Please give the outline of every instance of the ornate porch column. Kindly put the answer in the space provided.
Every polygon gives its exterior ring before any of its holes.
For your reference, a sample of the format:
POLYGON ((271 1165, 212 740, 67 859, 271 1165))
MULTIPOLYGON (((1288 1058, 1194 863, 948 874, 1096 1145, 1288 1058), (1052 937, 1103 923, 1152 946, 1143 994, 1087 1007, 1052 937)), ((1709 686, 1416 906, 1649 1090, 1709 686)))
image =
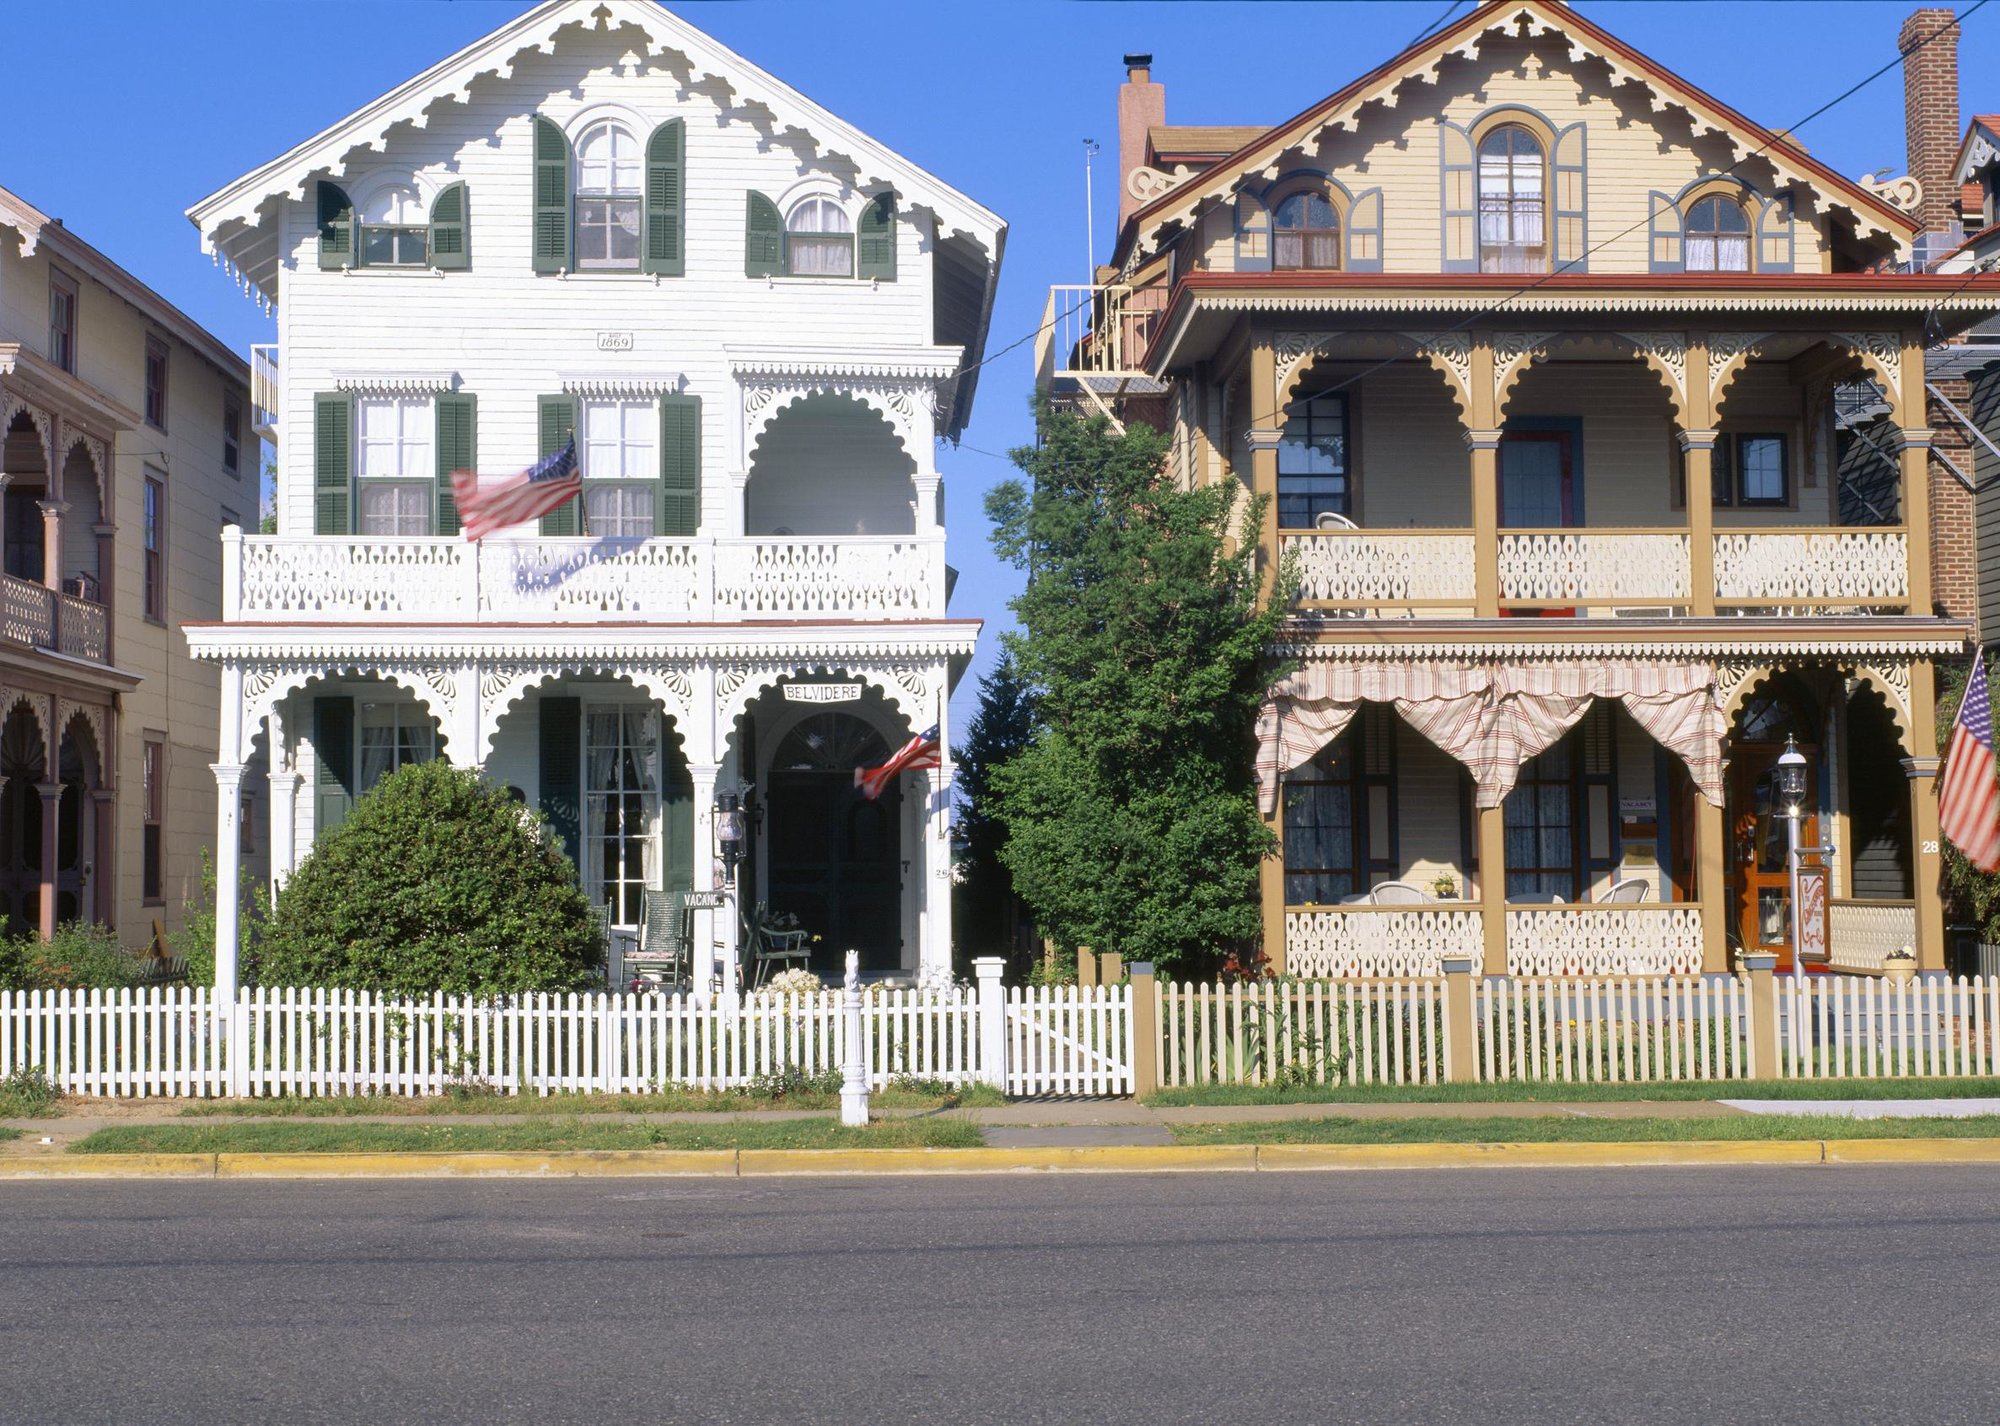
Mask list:
MULTIPOLYGON (((1905 526, 1910 609, 1913 615, 1928 616, 1933 612, 1931 527, 1929 489, 1930 432, 1926 399, 1924 347, 1916 334, 1905 334, 1901 342, 1894 416, 1900 429, 1901 523, 1905 526)), ((1921 737, 1930 744, 1931 736, 1927 722, 1921 737)))
MULTIPOLYGON (((692 787, 693 837, 691 860, 693 887, 700 890, 714 884, 720 870, 719 849, 715 834, 715 800, 720 769, 718 764, 690 762, 688 770, 692 787)), ((732 887, 731 906, 721 912, 702 910, 693 912, 689 956, 693 995, 698 1003, 708 1004, 730 963, 719 944, 723 928, 733 928, 738 894, 732 887)), ((726 999, 734 994, 734 976, 721 986, 726 999)), ((730 950, 734 949, 733 933, 730 938, 730 950)))
MULTIPOLYGON (((1929 660, 1915 660, 1910 667, 1911 756, 1903 760, 1911 801, 1912 877, 1916 914, 1916 953, 1919 970, 1944 970, 1945 944, 1941 883, 1943 867, 1936 778, 1940 760, 1936 757, 1934 668, 1929 660)), ((1911 548, 1917 544, 1913 531, 1911 548)))
POLYGON ((1712 429, 1684 429, 1676 434, 1683 453, 1684 494, 1690 565, 1689 612, 1694 617, 1713 617, 1716 607, 1712 481, 1713 454, 1718 432, 1712 429))
POLYGON ((1278 450, 1285 418, 1280 402, 1277 357, 1270 332, 1255 332, 1249 354, 1249 399, 1253 423, 1247 433, 1251 465, 1251 493, 1267 501, 1259 531, 1259 581, 1266 598, 1275 588, 1279 559, 1277 496, 1278 486, 1278 450))
POLYGON ((44 520, 44 585, 51 590, 59 590, 61 586, 62 534, 62 517, 70 508, 65 500, 46 499, 37 503, 44 520))
POLYGON ((1498 427, 1468 428, 1462 433, 1469 451, 1470 498, 1474 543, 1474 597, 1476 618, 1498 618, 1500 611, 1500 586, 1498 566, 1499 516, 1498 505, 1498 450, 1502 433, 1498 427))
POLYGON ((919 983, 947 985, 952 978, 952 874, 950 805, 954 773, 950 741, 948 668, 937 666, 939 766, 926 774, 925 850, 921 862, 924 878, 921 936, 919 946, 919 983))
POLYGON ((109 928, 115 924, 116 890, 115 832, 116 806, 116 788, 96 788, 90 793, 94 804, 92 864, 93 919, 109 928))
POLYGON ((269 771, 267 775, 270 792, 268 841, 271 904, 274 910, 278 893, 294 868, 296 857, 296 799, 301 780, 288 749, 284 715, 275 705, 266 715, 266 740, 269 771))
POLYGON ((241 763, 212 763, 217 786, 216 899, 215 911, 216 925, 215 993, 220 1001, 233 1002, 239 984, 238 950, 240 927, 241 844, 240 837, 240 789, 245 768, 241 763))
POLYGON ((41 844, 40 899, 38 918, 38 933, 45 942, 52 939, 56 929, 56 889, 60 801, 63 788, 61 782, 42 782, 35 785, 41 800, 41 844))
POLYGON ((1506 863, 1503 807, 1480 807, 1475 809, 1479 855, 1479 884, 1483 939, 1483 974, 1501 975, 1507 972, 1506 916, 1506 863))

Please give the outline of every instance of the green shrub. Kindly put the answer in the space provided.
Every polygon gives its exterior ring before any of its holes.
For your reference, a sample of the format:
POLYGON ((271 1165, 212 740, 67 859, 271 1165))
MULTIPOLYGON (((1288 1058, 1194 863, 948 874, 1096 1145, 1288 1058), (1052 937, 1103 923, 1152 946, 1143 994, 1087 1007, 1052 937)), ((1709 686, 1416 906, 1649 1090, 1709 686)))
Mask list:
POLYGON ((259 947, 258 976, 266 985, 321 985, 419 997, 439 991, 479 995, 584 989, 599 980, 603 947, 572 865, 535 815, 474 773, 435 761, 403 767, 359 800, 343 824, 323 836, 281 891, 274 918, 259 947))
MULTIPOLYGON (((188 985, 213 987, 215 974, 216 912, 218 879, 209 848, 200 849, 200 874, 197 891, 185 901, 182 928, 168 936, 174 954, 186 960, 188 985)), ((269 919, 269 894, 262 882, 246 871, 240 876, 239 981, 243 984, 255 983, 256 943, 263 926, 269 919)))
POLYGON ((68 922, 59 926, 53 939, 45 944, 31 934, 17 939, 0 939, 0 989, 112 989, 140 984, 147 974, 144 962, 124 949, 111 931, 97 924, 68 922))
POLYGON ((48 1117, 60 1098, 60 1092, 51 1082, 41 1067, 21 1068, 0 1079, 0 1117, 9 1118, 48 1117))

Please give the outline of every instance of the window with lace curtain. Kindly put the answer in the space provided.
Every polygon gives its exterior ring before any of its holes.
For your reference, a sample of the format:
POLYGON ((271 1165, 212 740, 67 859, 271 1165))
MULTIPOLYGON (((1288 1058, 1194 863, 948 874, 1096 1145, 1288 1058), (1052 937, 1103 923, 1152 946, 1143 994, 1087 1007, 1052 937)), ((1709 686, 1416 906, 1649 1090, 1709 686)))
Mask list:
POLYGON ((822 197, 808 197, 794 206, 786 217, 787 269, 794 276, 830 276, 847 277, 852 275, 854 251, 852 229, 848 216, 833 199, 822 197))
POLYGON ((1504 124, 1490 131, 1480 141, 1478 149, 1478 210, 1480 266, 1482 272, 1519 273, 1547 271, 1550 262, 1546 234, 1546 165, 1543 144, 1529 129, 1517 124, 1504 124))
POLYGON ((356 792, 364 795, 386 777, 406 765, 432 760, 436 755, 436 728, 429 714, 418 704, 403 702, 363 702, 359 707, 360 771, 356 792))
POLYGON ((1750 272, 1752 267, 1750 221, 1743 204, 1719 195, 1699 199, 1689 211, 1684 228, 1683 252, 1684 270, 1691 272, 1750 272))
POLYGON ((584 808, 585 888, 593 904, 613 907, 613 924, 636 925, 644 920, 644 891, 660 887, 662 755, 657 711, 644 705, 589 705, 585 720, 585 803, 584 808))
POLYGON ((1272 222, 1272 267, 1277 270, 1336 270, 1340 268, 1341 238, 1338 213, 1329 198, 1321 192, 1305 191, 1292 194, 1277 205, 1272 222))

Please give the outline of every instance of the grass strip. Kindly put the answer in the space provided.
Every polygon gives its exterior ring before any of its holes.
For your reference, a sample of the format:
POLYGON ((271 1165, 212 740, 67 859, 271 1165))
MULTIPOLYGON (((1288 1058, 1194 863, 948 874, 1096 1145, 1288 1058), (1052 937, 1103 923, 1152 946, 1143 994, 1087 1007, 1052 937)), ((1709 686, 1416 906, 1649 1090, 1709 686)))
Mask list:
POLYGON ((845 1128, 834 1119, 657 1124, 594 1123, 578 1118, 527 1120, 517 1124, 382 1124, 329 1121, 227 1125, 170 1124, 114 1126, 97 1131, 69 1146, 69 1152, 87 1154, 265 1152, 273 1153, 561 1151, 565 1150, 976 1147, 984 1142, 978 1127, 958 1120, 886 1120, 858 1129, 845 1128))
POLYGON ((1782 1115, 1689 1119, 1649 1118, 1613 1119, 1553 1115, 1539 1118, 1381 1119, 1316 1118, 1303 1120, 1176 1125, 1171 1128, 1177 1142, 1188 1144, 1339 1144, 1719 1141, 2000 1137, 2000 1115, 1963 1118, 1857 1119, 1835 1115, 1782 1115))
POLYGON ((1144 1097, 1143 1103, 1155 1107, 1328 1103, 1466 1103, 1489 1102, 1675 1102, 1725 1099, 1862 1100, 2000 1097, 2000 1078, 1911 1078, 1901 1079, 1758 1080, 1645 1083, 1510 1082, 1424 1085, 1204 1085, 1162 1089, 1144 1097))
POLYGON ((20 1138, 24 1136, 25 1131, 7 1127, 0 1127, 0 1141, 7 1141, 20 1138))
MULTIPOLYGON (((462 1114, 556 1117, 612 1113, 735 1112, 758 1110, 836 1110, 839 1106, 838 1089, 777 1094, 727 1090, 716 1091, 678 1090, 647 1094, 570 1093, 509 1095, 486 1090, 435 1096, 335 1095, 320 1097, 278 1097, 204 1102, 181 1109, 183 1117, 330 1118, 397 1115, 433 1117, 462 1114)), ((873 1108, 927 1110, 960 1107, 990 1107, 1006 1103, 1005 1095, 983 1084, 952 1089, 891 1087, 870 1092, 873 1108)))

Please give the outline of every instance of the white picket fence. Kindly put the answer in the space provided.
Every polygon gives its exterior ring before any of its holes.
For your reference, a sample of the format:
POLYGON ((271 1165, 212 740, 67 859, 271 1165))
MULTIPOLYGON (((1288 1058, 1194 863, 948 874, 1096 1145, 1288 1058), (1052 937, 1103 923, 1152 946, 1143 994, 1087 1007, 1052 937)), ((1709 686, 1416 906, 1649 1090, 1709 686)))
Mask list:
POLYGON ((2000 978, 1903 980, 1809 975, 1802 992, 1789 977, 1779 978, 1780 1071, 1789 1078, 1861 1077, 1880 1078, 1990 1076, 2000 1072, 2000 978))
MULTIPOLYGON (((750 994, 733 1006, 662 995, 532 994, 488 1000, 446 995, 406 1001, 351 990, 247 988, 232 1006, 217 1005, 208 991, 174 987, 106 991, 0 992, 0 1074, 38 1068, 67 1093, 126 1096, 435 1094, 458 1084, 482 1084, 504 1093, 638 1092, 669 1087, 728 1089, 791 1070, 837 1074, 846 1054, 842 991, 750 994)), ((867 987, 862 996, 870 1084, 879 1089, 900 1076, 960 1085, 984 1081, 1018 1095, 1131 1093, 1129 986, 1002 991, 996 981, 988 988, 867 987)))
POLYGON ((1475 1066, 1480 1081, 1644 1082, 1749 1078, 1753 1030, 1746 985, 1734 977, 1661 976, 1569 979, 1488 978, 1480 984, 1474 1009, 1479 1045, 1475 1066))
POLYGON ((1428 1084, 1442 1081, 1449 1048, 1441 979, 1424 980, 1160 985, 1159 1073, 1162 1086, 1221 1084, 1428 1084))

